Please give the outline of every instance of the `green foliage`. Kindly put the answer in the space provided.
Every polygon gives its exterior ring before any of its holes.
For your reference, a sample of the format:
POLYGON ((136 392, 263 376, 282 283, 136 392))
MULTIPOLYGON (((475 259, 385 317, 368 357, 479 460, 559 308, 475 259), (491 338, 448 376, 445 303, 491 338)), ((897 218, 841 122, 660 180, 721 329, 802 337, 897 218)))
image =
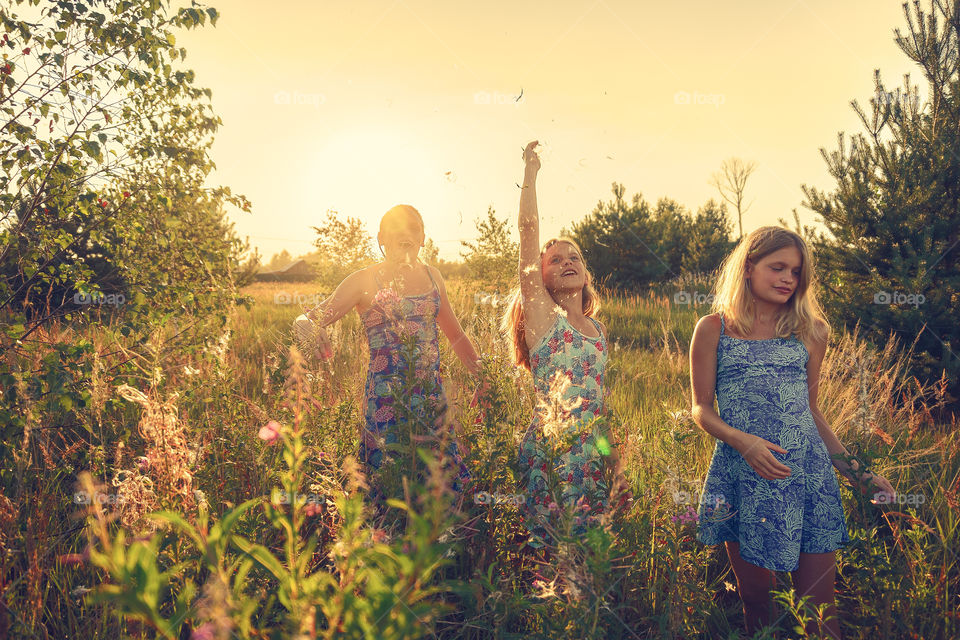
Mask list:
POLYGON ((865 130, 845 140, 843 134, 838 135, 838 151, 820 150, 837 185, 830 194, 805 186, 806 205, 822 217, 830 235, 821 234, 816 242, 817 258, 824 277, 825 303, 832 315, 850 327, 859 322, 871 340, 882 344, 892 332, 908 343, 916 339, 914 370, 923 381, 933 382, 946 372, 954 399, 960 396, 960 328, 955 317, 960 280, 960 180, 960 94, 956 91, 960 78, 956 57, 960 33, 957 1, 931 3, 930 11, 922 10, 919 3, 904 7, 909 33, 896 32, 896 42, 905 55, 919 66, 926 82, 926 101, 921 105, 918 88, 907 79, 902 89, 889 91, 876 71, 875 92, 866 111, 856 101, 853 106, 865 130))
POLYGON ((661 198, 653 208, 637 193, 628 204, 624 199, 625 188, 615 182, 612 188, 613 200, 598 204, 592 213, 573 225, 571 234, 583 250, 585 260, 597 282, 611 288, 635 289, 676 277, 686 272, 713 271, 733 246, 729 238, 730 228, 725 206, 710 201, 693 216, 689 215, 681 205, 667 198, 661 198))
POLYGON ((50 319, 71 312, 127 313, 131 319, 156 318, 166 311, 216 313, 234 294, 224 288, 239 278, 242 245, 222 219, 221 204, 230 202, 247 210, 249 203, 226 188, 204 189, 203 182, 214 165, 206 154, 220 121, 209 109, 209 90, 194 86, 194 72, 177 68, 186 51, 175 46, 174 30, 216 22, 217 11, 196 5, 170 13, 166 1, 133 6, 130 2, 45 4, 27 20, 11 11, 28 3, 18 0, 0 13, 6 48, 17 52, 0 84, 0 153, 4 158, 0 187, 0 309, 25 325, 24 335, 50 319), (112 293, 118 304, 89 304, 89 294, 112 293))
POLYGON ((377 257, 371 245, 370 236, 363 223, 357 218, 347 216, 345 221, 339 218, 337 212, 330 210, 324 223, 318 227, 311 227, 318 234, 313 243, 318 248, 317 265, 324 282, 331 286, 335 286, 348 274, 373 263, 377 257))
POLYGON ((476 227, 479 235, 474 243, 460 241, 465 251, 461 252, 466 268, 471 277, 492 285, 507 288, 516 277, 516 272, 519 259, 519 244, 511 240, 508 221, 498 219, 492 206, 489 206, 485 219, 476 219, 476 227))

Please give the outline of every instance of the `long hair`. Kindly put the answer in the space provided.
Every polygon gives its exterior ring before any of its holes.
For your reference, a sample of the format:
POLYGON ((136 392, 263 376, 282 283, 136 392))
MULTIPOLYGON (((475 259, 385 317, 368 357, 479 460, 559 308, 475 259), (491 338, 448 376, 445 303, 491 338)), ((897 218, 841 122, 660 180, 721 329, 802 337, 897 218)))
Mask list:
MULTIPOLYGON (((518 286, 513 293, 510 303, 501 322, 501 329, 507 336, 512 348, 514 362, 530 371, 529 347, 526 342, 525 335, 525 322, 521 291, 518 286)), ((582 290, 582 311, 586 317, 593 317, 600 309, 600 298, 592 283, 592 276, 583 259, 582 252, 579 246, 573 239, 566 237, 556 237, 549 240, 542 246, 539 257, 542 265, 542 260, 547 249, 559 242, 569 243, 581 257, 586 279, 586 283, 582 290)))
POLYGON ((805 340, 811 338, 825 339, 829 335, 830 326, 817 299, 817 286, 811 252, 801 236, 785 227, 766 226, 755 229, 745 236, 721 264, 719 277, 714 288, 713 311, 722 314, 739 335, 749 335, 753 329, 754 311, 754 301, 746 282, 746 265, 749 261, 753 266, 761 259, 778 250, 793 246, 799 250, 801 257, 800 277, 797 287, 785 304, 784 309, 777 319, 775 329, 777 337, 789 337, 795 333, 805 340))

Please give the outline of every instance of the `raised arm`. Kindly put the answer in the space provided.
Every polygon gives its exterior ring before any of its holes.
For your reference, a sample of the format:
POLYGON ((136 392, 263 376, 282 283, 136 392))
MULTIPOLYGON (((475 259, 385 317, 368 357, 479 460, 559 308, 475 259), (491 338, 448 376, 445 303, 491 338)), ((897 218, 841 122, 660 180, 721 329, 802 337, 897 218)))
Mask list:
POLYGON ((544 286, 541 267, 540 254, 539 220, 536 193, 536 180, 540 165, 540 160, 534 149, 539 141, 532 141, 524 148, 524 160, 525 168, 519 207, 518 223, 520 240, 519 255, 519 278, 525 322, 525 337, 528 347, 532 348, 553 323, 557 312, 555 303, 544 286))
POLYGON ((438 286, 440 297, 440 307, 437 318, 437 323, 439 327, 449 340, 454 351, 464 366, 472 376, 479 372, 479 357, 471 341, 463 330, 449 302, 442 276, 435 267, 428 266, 438 286))
POLYGON ((690 359, 692 402, 691 413, 695 421, 704 431, 734 448, 760 476, 768 480, 781 479, 790 475, 790 468, 780 462, 770 453, 771 449, 780 453, 788 452, 778 445, 730 426, 720 416, 714 408, 717 362, 717 347, 720 339, 721 323, 717 313, 700 318, 695 328, 690 344, 690 359))

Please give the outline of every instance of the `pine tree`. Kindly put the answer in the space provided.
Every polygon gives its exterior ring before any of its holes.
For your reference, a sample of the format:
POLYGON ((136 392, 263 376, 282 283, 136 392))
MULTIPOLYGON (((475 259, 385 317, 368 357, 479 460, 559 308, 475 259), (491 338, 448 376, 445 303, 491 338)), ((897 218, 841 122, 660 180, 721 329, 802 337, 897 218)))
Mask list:
POLYGON ((497 219, 492 205, 488 209, 486 219, 477 219, 476 225, 479 235, 475 243, 460 241, 467 252, 460 252, 469 273, 474 277, 493 285, 504 286, 516 277, 519 258, 519 243, 511 241, 507 221, 497 219))
POLYGON ((958 41, 960 17, 956 0, 932 0, 929 11, 922 10, 919 2, 903 5, 909 34, 895 29, 895 41, 904 53, 921 68, 927 87, 926 98, 921 105, 918 88, 906 75, 903 87, 889 92, 875 71, 875 92, 866 111, 855 100, 852 104, 866 130, 845 141, 843 133, 838 134, 839 149, 830 153, 820 150, 838 186, 829 194, 804 186, 805 205, 821 216, 830 234, 819 234, 816 244, 819 271, 825 286, 825 301, 832 316, 850 327, 859 322, 873 340, 882 344, 892 332, 909 345, 916 339, 915 373, 925 381, 937 380, 945 371, 950 380, 950 393, 957 398, 960 375, 960 325, 956 317, 960 284, 960 87, 958 41))

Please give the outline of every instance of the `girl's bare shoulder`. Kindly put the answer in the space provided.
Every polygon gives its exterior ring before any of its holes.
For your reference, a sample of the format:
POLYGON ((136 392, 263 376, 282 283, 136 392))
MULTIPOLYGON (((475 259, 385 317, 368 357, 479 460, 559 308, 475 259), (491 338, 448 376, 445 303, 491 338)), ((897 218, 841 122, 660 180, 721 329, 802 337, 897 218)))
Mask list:
POLYGON ((719 339, 722 325, 721 318, 721 314, 718 312, 703 316, 699 319, 694 330, 694 337, 699 335, 705 338, 714 338, 719 339))

